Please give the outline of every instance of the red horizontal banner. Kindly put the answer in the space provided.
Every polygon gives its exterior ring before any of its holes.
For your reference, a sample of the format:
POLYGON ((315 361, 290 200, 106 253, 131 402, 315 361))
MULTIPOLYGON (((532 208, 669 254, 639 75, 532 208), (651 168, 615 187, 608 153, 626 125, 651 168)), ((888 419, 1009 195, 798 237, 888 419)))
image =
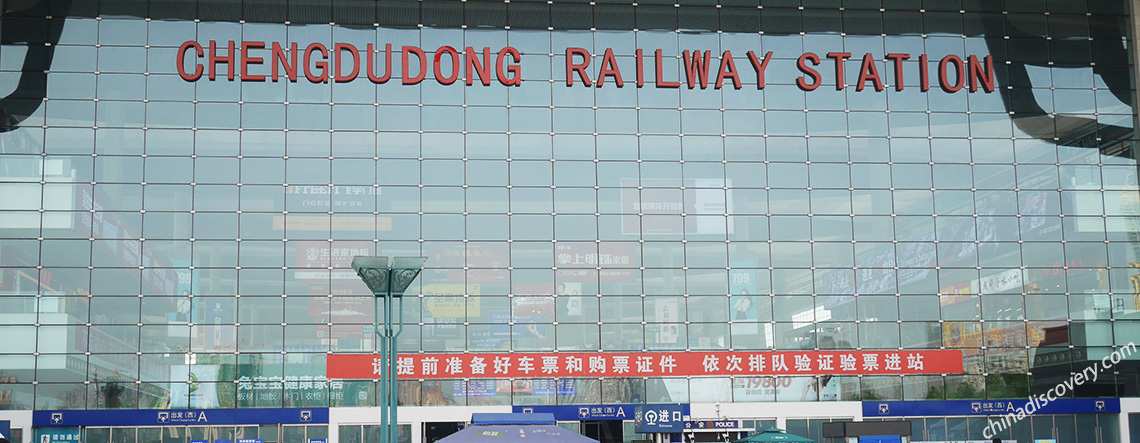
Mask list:
MULTIPOLYGON (((911 351, 792 351, 770 352, 741 351, 733 352, 666 352, 620 353, 616 352, 433 354, 405 354, 398 357, 397 377, 407 379, 507 378, 612 377, 810 375, 958 374, 963 372, 963 353, 959 350, 915 350, 911 351)), ((380 377, 380 356, 375 354, 334 354, 327 357, 327 375, 328 379, 375 379, 380 377)))

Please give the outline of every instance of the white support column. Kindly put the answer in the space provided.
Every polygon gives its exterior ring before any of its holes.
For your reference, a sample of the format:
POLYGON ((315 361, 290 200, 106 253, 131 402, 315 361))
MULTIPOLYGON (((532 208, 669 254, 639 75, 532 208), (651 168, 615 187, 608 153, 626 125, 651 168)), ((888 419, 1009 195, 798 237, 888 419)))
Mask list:
POLYGON ((1120 398, 1121 406, 1121 412, 1119 417, 1120 439, 1120 443, 1131 443, 1130 425, 1129 414, 1140 414, 1140 398, 1120 398))
POLYGON ((11 429, 22 429, 23 437, 22 443, 32 443, 33 436, 32 433, 32 411, 20 410, 0 410, 0 420, 10 421, 11 429))
POLYGON ((333 423, 332 414, 332 408, 330 408, 330 417, 327 430, 327 443, 333 443, 339 441, 339 427, 333 423))

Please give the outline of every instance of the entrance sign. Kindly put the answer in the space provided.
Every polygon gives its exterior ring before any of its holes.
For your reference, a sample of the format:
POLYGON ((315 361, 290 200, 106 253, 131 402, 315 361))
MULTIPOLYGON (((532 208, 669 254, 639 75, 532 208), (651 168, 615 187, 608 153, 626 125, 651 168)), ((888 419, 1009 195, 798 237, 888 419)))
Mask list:
MULTIPOLYGON (((783 351, 647 352, 629 353, 607 352, 585 353, 553 353, 405 354, 397 357, 397 375, 405 379, 613 377, 768 375, 842 375, 947 374, 963 372, 963 359, 961 350, 919 350, 891 351, 783 351)), ((373 379, 378 377, 378 358, 372 354, 333 354, 328 356, 327 375, 329 379, 373 379)))
POLYGON ((671 405, 660 405, 654 406, 648 405, 635 407, 635 414, 634 418, 635 426, 635 432, 644 433, 682 433, 687 422, 685 420, 684 405, 678 404, 671 405))

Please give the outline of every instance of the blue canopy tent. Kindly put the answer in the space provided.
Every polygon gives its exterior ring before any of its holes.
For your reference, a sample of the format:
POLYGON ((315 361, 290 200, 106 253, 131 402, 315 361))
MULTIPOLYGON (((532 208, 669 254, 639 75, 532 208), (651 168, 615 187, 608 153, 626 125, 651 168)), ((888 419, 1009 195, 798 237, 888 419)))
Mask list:
POLYGON ((472 415, 472 425, 438 441, 440 443, 505 443, 516 442, 587 443, 597 443, 597 441, 557 426, 553 414, 545 413, 510 414, 493 414, 477 413, 472 415))

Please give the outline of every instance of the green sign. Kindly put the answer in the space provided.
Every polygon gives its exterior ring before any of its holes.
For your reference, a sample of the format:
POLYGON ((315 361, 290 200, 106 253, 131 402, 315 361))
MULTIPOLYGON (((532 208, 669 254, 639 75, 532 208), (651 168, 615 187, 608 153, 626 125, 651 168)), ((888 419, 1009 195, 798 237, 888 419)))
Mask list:
POLYGON ((80 443, 80 428, 76 427, 53 427, 51 428, 36 428, 37 443, 80 443))

